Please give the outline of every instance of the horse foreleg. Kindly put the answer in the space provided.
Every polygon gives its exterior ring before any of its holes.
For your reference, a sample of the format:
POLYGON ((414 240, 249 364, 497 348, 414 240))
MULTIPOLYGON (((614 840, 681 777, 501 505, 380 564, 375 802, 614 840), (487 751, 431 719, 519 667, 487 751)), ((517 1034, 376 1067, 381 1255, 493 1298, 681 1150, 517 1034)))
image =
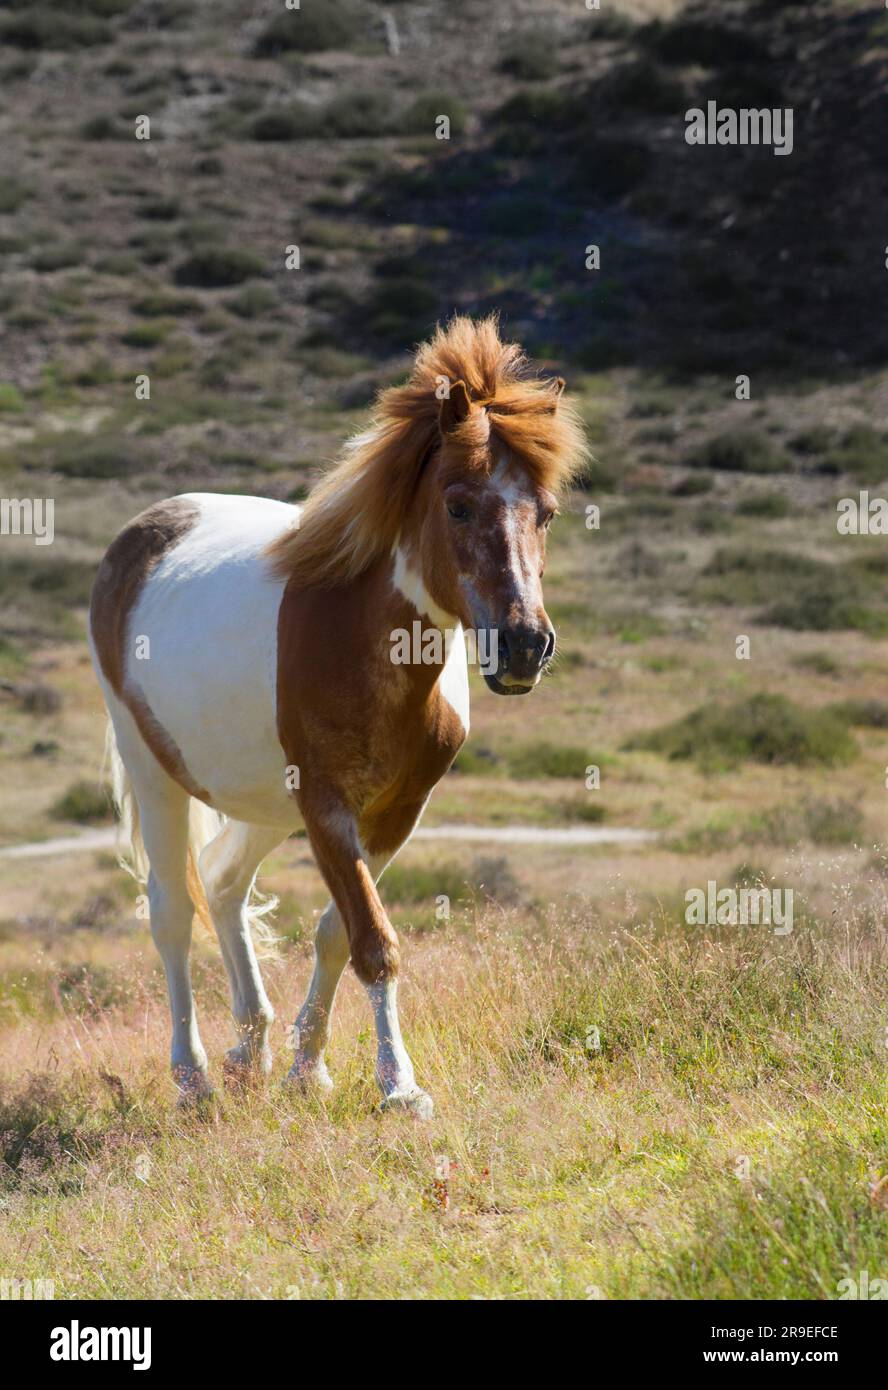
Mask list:
MULTIPOLYGON (((318 864, 331 892, 346 934, 335 936, 331 918, 323 948, 330 950, 330 961, 321 965, 320 942, 315 977, 300 1019, 309 1023, 309 1035, 321 1012, 324 1020, 315 1036, 324 1038, 318 1050, 309 1045, 309 1058, 322 1053, 336 984, 345 961, 346 939, 354 970, 367 991, 374 1013, 378 1042, 376 1078, 382 1092, 384 1108, 407 1108, 426 1118, 432 1114, 432 1100, 416 1083, 413 1067, 402 1038, 397 1009, 398 940, 377 892, 375 879, 392 854, 374 855, 372 868, 361 845, 353 816, 332 800, 310 802, 303 796, 302 813, 318 864)), ((298 1051, 294 1072, 306 1062, 298 1051)))

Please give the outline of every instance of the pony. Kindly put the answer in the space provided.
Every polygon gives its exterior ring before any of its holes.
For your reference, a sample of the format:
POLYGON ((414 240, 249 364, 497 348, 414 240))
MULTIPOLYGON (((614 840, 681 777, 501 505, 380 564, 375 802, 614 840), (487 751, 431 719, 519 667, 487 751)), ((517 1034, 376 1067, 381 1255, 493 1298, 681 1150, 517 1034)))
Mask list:
POLYGON ((226 1081, 258 1079, 271 1070, 269 1031, 274 1015, 261 978, 253 939, 268 907, 254 892, 257 870, 270 851, 303 827, 332 898, 316 926, 313 978, 295 1024, 295 1057, 287 1081, 300 1088, 332 1088, 324 1057, 338 982, 349 959, 370 1000, 377 1034, 376 1075, 384 1106, 431 1115, 432 1100, 417 1084, 398 1019, 399 941, 379 896, 379 878, 415 829, 432 789, 447 771, 470 729, 465 632, 485 633, 493 655, 483 678, 497 696, 531 693, 552 659, 556 637, 541 596, 547 529, 586 449, 577 410, 562 399, 564 380, 537 377, 517 345, 501 341, 495 319, 454 318, 418 349, 407 383, 381 392, 370 428, 350 442, 301 507, 258 497, 188 493, 152 505, 127 525, 110 545, 97 573, 89 610, 90 648, 109 716, 108 745, 113 789, 133 871, 147 884, 151 932, 166 972, 172 1020, 171 1067, 182 1105, 213 1093, 190 981, 189 958, 194 917, 215 928, 229 980, 237 1042, 223 1061, 226 1081), (448 638, 407 663, 392 660, 393 635, 417 623, 448 638))

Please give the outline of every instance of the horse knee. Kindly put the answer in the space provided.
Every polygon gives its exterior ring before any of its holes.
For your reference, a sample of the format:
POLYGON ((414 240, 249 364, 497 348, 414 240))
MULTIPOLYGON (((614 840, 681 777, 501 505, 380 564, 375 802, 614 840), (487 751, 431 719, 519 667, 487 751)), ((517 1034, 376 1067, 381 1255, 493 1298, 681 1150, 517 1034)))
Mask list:
POLYGON ((388 919, 384 918, 370 926, 364 925, 354 933, 350 942, 350 953, 353 966, 358 977, 365 986, 384 984, 397 978, 400 964, 400 954, 398 938, 388 919))

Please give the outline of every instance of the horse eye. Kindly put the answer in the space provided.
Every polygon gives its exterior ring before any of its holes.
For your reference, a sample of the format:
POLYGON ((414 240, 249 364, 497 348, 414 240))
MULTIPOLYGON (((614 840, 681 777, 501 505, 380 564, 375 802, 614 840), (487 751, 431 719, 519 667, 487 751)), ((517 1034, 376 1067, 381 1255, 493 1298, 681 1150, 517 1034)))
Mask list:
POLYGON ((458 503, 453 503, 447 505, 447 510, 450 517, 460 521, 467 520, 469 516, 469 510, 464 504, 458 503))

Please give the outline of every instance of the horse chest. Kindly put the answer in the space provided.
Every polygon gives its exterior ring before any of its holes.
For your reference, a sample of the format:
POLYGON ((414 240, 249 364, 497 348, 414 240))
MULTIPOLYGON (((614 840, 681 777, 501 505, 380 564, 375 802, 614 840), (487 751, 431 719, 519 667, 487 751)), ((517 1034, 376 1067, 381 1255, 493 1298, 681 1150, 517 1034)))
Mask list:
POLYGON ((367 802, 381 796, 409 800, 423 798, 445 774, 466 737, 465 726, 453 707, 437 691, 421 710, 404 710, 382 722, 376 731, 369 730, 365 747, 368 755, 365 767, 369 775, 367 802))

